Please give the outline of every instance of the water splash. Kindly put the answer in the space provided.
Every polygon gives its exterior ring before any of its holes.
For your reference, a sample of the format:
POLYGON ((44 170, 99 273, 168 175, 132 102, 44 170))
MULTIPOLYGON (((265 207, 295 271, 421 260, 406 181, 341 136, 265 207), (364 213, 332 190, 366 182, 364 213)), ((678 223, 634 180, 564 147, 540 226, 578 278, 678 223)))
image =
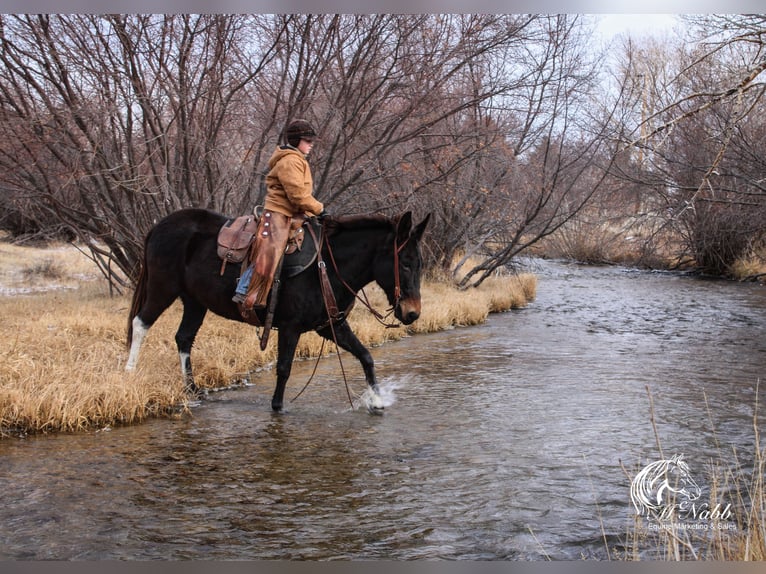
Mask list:
POLYGON ((396 392, 397 390, 411 383, 412 375, 406 375, 402 376, 385 379, 378 384, 379 392, 377 396, 369 387, 354 401, 354 409, 365 408, 368 410, 372 410, 391 407, 397 401, 396 392))

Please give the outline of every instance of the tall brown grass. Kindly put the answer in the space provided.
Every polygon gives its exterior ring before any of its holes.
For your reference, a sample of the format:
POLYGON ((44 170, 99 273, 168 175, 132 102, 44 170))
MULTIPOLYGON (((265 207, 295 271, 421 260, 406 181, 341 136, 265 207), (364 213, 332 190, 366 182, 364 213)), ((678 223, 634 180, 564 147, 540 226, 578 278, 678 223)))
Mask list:
MULTIPOLYGON (((766 450, 761 446, 758 416, 758 380, 753 419, 754 450, 743 457, 752 460, 746 463, 742 461, 743 454, 733 449, 731 453, 722 451, 719 446, 718 458, 712 461, 704 476, 696 477, 709 485, 709 499, 707 508, 725 509, 729 504, 731 515, 722 520, 699 521, 696 525, 706 526, 700 529, 684 528, 675 515, 664 524, 665 528, 649 530, 645 517, 635 516, 629 526, 622 552, 614 551, 612 556, 628 560, 640 560, 644 559, 676 561, 696 560, 735 561, 766 561, 766 498, 764 491, 766 472, 766 450)), ((661 450, 661 442, 655 426, 655 438, 661 450)), ((653 405, 650 394, 651 417, 654 421, 653 405)))
POLYGON ((607 218, 599 214, 584 215, 568 222, 532 249, 536 254, 549 258, 566 259, 588 264, 618 264, 661 269, 677 266, 680 262, 675 254, 681 249, 678 239, 661 227, 660 223, 649 217, 630 217, 618 216, 607 218))
MULTIPOLYGON (((188 405, 183 388, 174 336, 181 317, 181 306, 178 302, 163 314, 149 332, 142 348, 137 370, 131 374, 123 371, 126 358, 125 338, 130 295, 110 297, 106 285, 83 254, 64 246, 47 249, 25 248, 0 242, 0 334, 5 342, 0 349, 0 435, 23 433, 84 430, 137 422, 151 416, 178 416, 188 405)), ((423 310, 421 318, 411 327, 386 328, 359 304, 348 319, 364 344, 374 346, 415 334, 482 323, 490 313, 522 307, 536 295, 536 276, 529 274, 493 278, 480 288, 462 292, 446 284, 426 280, 422 288, 423 310)), ((259 350, 259 329, 209 314, 199 333, 192 356, 196 383, 206 389, 226 387, 247 378, 250 372, 272 365, 276 356, 276 336, 272 336, 264 353, 259 350)), ((317 356, 323 342, 314 332, 302 335, 296 358, 317 356)), ((365 290, 375 308, 382 311, 388 307, 384 294, 375 285, 365 290)), ((334 345, 325 345, 325 353, 334 352, 334 345)))
POLYGON ((734 262, 730 267, 730 274, 735 280, 746 281, 760 280, 762 283, 766 281, 766 247, 762 247, 758 249, 753 249, 745 255, 734 262))

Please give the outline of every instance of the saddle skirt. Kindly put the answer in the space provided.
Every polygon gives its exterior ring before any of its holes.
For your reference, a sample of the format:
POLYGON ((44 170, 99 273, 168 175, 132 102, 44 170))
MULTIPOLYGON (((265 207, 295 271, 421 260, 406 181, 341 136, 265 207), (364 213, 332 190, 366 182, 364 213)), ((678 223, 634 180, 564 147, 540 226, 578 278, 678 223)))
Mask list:
POLYGON ((244 215, 233 220, 229 220, 220 228, 217 238, 217 253, 223 262, 221 267, 220 274, 223 275, 227 263, 240 263, 245 260, 249 252, 257 231, 258 221, 254 215, 244 215))

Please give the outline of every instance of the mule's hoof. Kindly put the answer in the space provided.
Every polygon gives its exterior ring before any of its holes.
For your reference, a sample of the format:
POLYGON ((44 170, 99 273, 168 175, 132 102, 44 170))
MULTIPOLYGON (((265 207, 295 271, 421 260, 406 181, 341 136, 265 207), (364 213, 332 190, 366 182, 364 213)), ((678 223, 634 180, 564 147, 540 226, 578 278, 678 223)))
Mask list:
POLYGON ((204 388, 200 388, 196 386, 196 385, 192 388, 187 387, 186 391, 188 396, 193 399, 200 400, 207 398, 208 394, 208 389, 204 388))
POLYGON ((383 415, 384 413, 384 407, 382 406, 377 407, 370 405, 369 404, 367 409, 369 414, 374 415, 383 415))
POLYGON ((367 390, 363 395, 363 400, 370 414, 382 414, 385 406, 383 401, 380 395, 376 391, 367 390))

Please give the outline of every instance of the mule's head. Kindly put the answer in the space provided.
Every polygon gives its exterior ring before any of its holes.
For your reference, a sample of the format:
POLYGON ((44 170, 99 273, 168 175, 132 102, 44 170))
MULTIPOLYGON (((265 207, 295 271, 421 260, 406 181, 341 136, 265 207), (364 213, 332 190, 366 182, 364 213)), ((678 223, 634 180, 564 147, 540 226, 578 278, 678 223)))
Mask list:
POLYGON ((422 259, 419 246, 421 238, 429 220, 430 214, 423 219, 418 225, 413 226, 411 212, 406 212, 395 220, 396 224, 394 234, 395 240, 385 247, 385 256, 377 259, 375 267, 375 280, 379 284, 386 294, 390 305, 394 308, 394 316, 404 324, 410 324, 419 318, 421 311, 420 279, 422 268, 422 259))

